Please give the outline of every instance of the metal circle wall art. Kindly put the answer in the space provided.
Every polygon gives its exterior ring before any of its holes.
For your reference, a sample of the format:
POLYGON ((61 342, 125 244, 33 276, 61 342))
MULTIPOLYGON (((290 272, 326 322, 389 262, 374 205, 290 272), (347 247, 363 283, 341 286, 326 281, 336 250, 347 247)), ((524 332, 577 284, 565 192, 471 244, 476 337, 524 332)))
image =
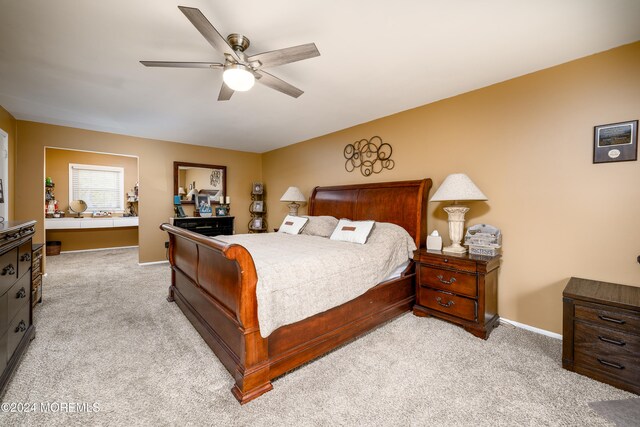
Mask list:
POLYGON ((392 151, 391 145, 383 142, 379 136, 373 136, 370 140, 363 139, 345 146, 343 154, 346 159, 345 168, 347 172, 352 172, 356 169, 359 169, 363 176, 370 176, 381 172, 385 169, 392 170, 396 163, 391 159, 392 151))
POLYGON ((210 176, 210 183, 212 187, 216 188, 219 186, 222 176, 222 171, 219 169, 213 169, 210 176))

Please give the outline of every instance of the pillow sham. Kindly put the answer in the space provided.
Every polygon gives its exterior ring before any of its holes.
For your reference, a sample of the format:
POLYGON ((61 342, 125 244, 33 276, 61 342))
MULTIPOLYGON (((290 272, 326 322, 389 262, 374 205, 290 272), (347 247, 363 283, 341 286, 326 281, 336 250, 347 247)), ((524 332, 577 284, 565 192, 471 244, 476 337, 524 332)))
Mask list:
POLYGON ((332 216, 303 216, 308 218, 308 222, 302 231, 301 234, 305 235, 318 236, 327 238, 330 237, 333 232, 338 224, 338 219, 332 216))
POLYGON ((283 233, 296 235, 300 233, 307 223, 309 219, 305 217, 301 217, 297 216, 287 215, 280 226, 278 230, 279 233, 283 233))
POLYGON ((341 219, 331 235, 330 239, 335 240, 356 243, 365 244, 376 222, 372 220, 362 221, 353 221, 346 219, 341 219))

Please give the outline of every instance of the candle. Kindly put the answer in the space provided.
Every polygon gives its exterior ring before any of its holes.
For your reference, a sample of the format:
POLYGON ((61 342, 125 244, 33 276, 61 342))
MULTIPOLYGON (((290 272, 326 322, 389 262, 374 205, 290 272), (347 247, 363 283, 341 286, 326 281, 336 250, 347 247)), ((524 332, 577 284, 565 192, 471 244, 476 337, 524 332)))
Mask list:
POLYGON ((230 196, 226 196, 226 204, 230 204, 230 196))
POLYGON ((224 196, 220 196, 220 204, 224 204, 224 196))

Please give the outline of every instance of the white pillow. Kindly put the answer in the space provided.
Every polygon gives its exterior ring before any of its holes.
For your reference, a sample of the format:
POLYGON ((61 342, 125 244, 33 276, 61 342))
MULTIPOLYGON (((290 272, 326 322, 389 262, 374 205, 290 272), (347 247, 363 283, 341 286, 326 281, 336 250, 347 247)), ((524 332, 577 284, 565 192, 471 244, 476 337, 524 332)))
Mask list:
POLYGON ((280 226, 278 230, 279 233, 283 233, 296 235, 300 233, 307 223, 309 219, 305 217, 287 215, 280 226))
POLYGON ((341 219, 330 237, 331 240, 335 240, 356 243, 365 244, 376 222, 372 220, 362 221, 353 221, 346 219, 341 219))

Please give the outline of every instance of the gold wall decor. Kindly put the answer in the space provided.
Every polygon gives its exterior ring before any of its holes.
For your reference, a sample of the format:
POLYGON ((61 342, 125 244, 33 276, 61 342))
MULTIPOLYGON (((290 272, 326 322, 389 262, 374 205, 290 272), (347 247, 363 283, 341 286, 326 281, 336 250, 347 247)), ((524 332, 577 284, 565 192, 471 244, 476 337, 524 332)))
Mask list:
POLYGON ((391 145, 383 142, 379 136, 373 136, 370 140, 362 139, 346 146, 343 153, 346 159, 345 168, 349 173, 359 168, 363 176, 370 176, 381 172, 385 169, 392 170, 396 163, 391 159, 392 151, 391 145))

